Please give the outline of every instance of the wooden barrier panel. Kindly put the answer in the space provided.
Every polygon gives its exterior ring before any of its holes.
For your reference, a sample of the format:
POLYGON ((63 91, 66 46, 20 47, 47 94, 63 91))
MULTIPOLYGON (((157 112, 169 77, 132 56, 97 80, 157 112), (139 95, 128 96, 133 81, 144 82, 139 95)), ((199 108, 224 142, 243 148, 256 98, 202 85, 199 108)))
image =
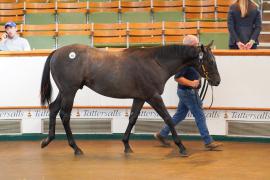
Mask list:
MULTIPOLYGON (((212 50, 215 55, 218 56, 270 56, 270 51, 269 49, 265 49, 247 50, 222 50, 218 49, 220 50, 212 50)), ((0 51, 0 57, 9 57, 28 56, 47 56, 54 50, 50 49, 47 49, 49 50, 37 50, 21 52, 22 51, 0 51)), ((105 49, 109 51, 120 51, 124 49, 122 48, 102 48, 100 49, 105 49)))

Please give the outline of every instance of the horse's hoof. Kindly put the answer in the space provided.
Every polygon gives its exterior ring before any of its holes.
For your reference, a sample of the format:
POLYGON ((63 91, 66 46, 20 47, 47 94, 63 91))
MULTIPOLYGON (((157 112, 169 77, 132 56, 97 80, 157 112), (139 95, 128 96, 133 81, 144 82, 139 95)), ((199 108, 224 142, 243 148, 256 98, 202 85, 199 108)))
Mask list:
POLYGON ((130 148, 126 148, 124 151, 126 154, 131 153, 133 153, 133 150, 130 148))
POLYGON ((76 149, 74 153, 76 157, 77 156, 82 155, 84 154, 82 150, 78 148, 79 149, 76 149))
POLYGON ((188 157, 189 155, 186 150, 187 149, 184 149, 179 151, 180 152, 180 156, 183 157, 188 157))
POLYGON ((46 147, 49 143, 48 138, 46 138, 42 140, 41 143, 41 148, 42 148, 46 147))

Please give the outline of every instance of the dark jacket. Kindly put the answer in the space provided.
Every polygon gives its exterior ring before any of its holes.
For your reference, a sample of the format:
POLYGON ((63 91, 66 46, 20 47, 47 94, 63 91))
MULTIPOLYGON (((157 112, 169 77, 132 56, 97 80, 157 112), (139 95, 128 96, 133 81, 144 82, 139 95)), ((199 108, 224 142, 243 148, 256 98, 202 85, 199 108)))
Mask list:
POLYGON ((228 26, 230 38, 229 41, 229 46, 235 45, 238 41, 245 43, 249 42, 250 39, 255 40, 256 44, 258 44, 258 37, 260 33, 261 29, 261 23, 262 25, 260 11, 256 8, 249 8, 249 11, 247 16, 243 18, 241 16, 241 12, 237 5, 233 4, 232 6, 231 4, 228 14, 228 26))

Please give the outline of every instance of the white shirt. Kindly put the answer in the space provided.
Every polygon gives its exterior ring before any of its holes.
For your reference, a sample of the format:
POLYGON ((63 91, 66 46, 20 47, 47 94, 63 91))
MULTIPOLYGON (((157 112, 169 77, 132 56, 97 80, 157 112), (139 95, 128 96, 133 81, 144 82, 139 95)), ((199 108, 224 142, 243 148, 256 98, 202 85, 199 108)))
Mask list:
POLYGON ((13 39, 8 38, 0 42, 0 50, 3 51, 29 51, 31 50, 30 46, 28 42, 25 38, 19 37, 19 35, 15 35, 13 39))

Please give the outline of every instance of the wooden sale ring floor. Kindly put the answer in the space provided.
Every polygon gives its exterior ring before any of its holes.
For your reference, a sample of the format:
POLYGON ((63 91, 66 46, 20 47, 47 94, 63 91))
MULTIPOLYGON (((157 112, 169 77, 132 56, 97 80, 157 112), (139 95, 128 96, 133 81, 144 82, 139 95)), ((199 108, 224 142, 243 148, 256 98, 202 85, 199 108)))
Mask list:
POLYGON ((178 179, 192 179, 196 180, 201 179, 246 179, 266 179, 270 179, 270 143, 223 142, 224 146, 222 151, 206 151, 203 146, 202 141, 183 141, 191 155, 187 158, 180 157, 178 151, 175 146, 168 148, 161 147, 158 142, 151 140, 131 140, 130 144, 134 150, 134 154, 126 155, 123 152, 123 146, 120 140, 78 140, 77 143, 84 152, 84 156, 75 157, 72 149, 68 146, 67 141, 62 141, 55 140, 49 146, 44 149, 40 149, 40 141, 0 141, 0 180, 16 179, 21 180, 43 180, 60 179, 67 180, 72 179, 76 180, 91 179, 135 180, 140 179, 148 180, 155 179, 169 180, 178 179))

